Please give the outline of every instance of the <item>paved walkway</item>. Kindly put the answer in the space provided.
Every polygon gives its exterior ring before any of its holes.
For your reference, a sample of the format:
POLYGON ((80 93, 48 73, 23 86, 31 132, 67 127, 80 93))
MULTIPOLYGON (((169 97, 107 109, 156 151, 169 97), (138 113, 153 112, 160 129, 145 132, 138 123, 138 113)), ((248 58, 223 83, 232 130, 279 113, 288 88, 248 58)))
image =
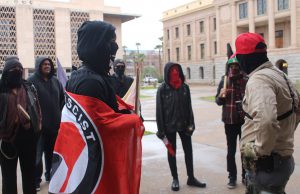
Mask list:
MULTIPOLYGON (((157 139, 155 135, 148 135, 143 137, 143 158, 141 186, 140 194, 170 194, 174 193, 191 194, 240 194, 244 193, 244 187, 241 183, 241 169, 238 167, 238 185, 236 189, 229 190, 226 186, 227 182, 226 159, 226 141, 222 122, 221 121, 221 108, 217 106, 214 102, 208 102, 200 99, 201 96, 214 96, 217 88, 208 86, 191 86, 191 91, 194 114, 196 126, 196 130, 193 136, 194 167, 195 175, 199 180, 207 182, 207 188, 203 189, 190 187, 185 184, 187 179, 183 151, 181 146, 180 139, 178 139, 177 161, 180 186, 180 192, 171 192, 170 185, 172 180, 167 160, 166 150, 162 142, 157 139)), ((287 186, 286 192, 289 194, 299 194, 300 170, 299 166, 300 158, 300 129, 298 126, 295 136, 295 154, 294 154, 296 165, 295 170, 287 186)), ((141 93, 149 97, 141 99, 142 105, 142 111, 143 115, 146 120, 153 120, 155 117, 155 90, 146 90, 141 93)), ((156 125, 148 121, 145 125, 147 130, 156 131, 156 125)), ((47 194, 47 183, 41 183, 42 190, 39 194, 47 194)), ((240 166, 239 152, 237 152, 237 165, 240 166)), ((19 175, 19 191, 21 191, 21 180, 19 175)))

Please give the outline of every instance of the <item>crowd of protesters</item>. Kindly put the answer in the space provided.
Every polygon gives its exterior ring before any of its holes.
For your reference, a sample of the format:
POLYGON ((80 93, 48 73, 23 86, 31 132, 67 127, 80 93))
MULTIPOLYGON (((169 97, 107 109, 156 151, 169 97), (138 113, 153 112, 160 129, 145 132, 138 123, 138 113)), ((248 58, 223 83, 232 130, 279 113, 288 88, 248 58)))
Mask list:
MULTIPOLYGON (((15 55, 6 58, 0 84, 0 161, 2 176, 2 194, 17 194, 17 181, 16 168, 19 159, 22 174, 23 194, 34 194, 40 190, 43 168, 42 157, 44 153, 45 169, 45 181, 49 182, 51 178, 51 170, 53 152, 61 121, 62 109, 65 103, 64 90, 73 94, 87 96, 100 100, 110 107, 115 112, 129 114, 133 111, 120 111, 116 95, 123 97, 133 82, 133 78, 125 75, 125 62, 121 60, 114 61, 117 50, 115 27, 108 23, 97 21, 87 21, 82 24, 78 31, 78 40, 77 51, 82 64, 79 68, 73 71, 71 77, 64 88, 55 75, 54 63, 50 58, 42 57, 36 59, 35 72, 26 82, 23 78, 23 65, 15 55), (111 77, 109 72, 111 63, 115 73, 111 77)), ((226 63, 226 71, 219 84, 215 98, 217 105, 223 106, 222 118, 225 130, 227 146, 227 154, 228 188, 235 188, 237 179, 237 168, 235 160, 236 148, 240 138, 240 145, 243 164, 242 169, 242 181, 246 186, 246 194, 266 192, 271 193, 284 193, 286 185, 294 169, 293 149, 294 133, 300 119, 300 99, 297 91, 285 73, 276 68, 268 59, 265 41, 260 35, 253 33, 243 33, 236 38, 236 53, 231 55, 226 63)), ((168 62, 165 66, 164 73, 164 81, 157 90, 156 105, 157 137, 170 145, 167 156, 172 177, 171 190, 180 191, 179 177, 177 172, 176 157, 176 136, 178 132, 183 147, 187 172, 187 185, 196 187, 205 188, 207 184, 196 179, 194 173, 193 160, 192 137, 195 127, 190 90, 185 80, 181 65, 177 63, 168 62)))

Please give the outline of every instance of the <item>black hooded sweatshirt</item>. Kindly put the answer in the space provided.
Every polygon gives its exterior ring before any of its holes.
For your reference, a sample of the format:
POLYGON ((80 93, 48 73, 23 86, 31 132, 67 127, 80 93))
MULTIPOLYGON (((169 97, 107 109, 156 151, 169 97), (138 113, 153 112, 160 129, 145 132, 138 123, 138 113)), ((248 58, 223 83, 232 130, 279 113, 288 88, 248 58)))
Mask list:
POLYGON ((52 60, 48 58, 44 57, 40 57, 36 59, 35 68, 35 73, 27 79, 29 82, 33 83, 37 91, 42 113, 42 125, 43 133, 49 133, 53 134, 57 133, 60 125, 61 117, 61 111, 64 105, 64 91, 62 85, 59 81, 54 75, 55 70, 54 69, 54 65, 52 60), (51 65, 51 71, 48 78, 46 82, 42 77, 40 69, 41 65, 45 60, 49 60, 51 65))
POLYGON ((82 25, 78 31, 78 39, 77 50, 79 58, 83 61, 81 67, 77 70, 73 72, 71 77, 68 81, 66 85, 66 91, 76 94, 87 96, 94 97, 102 101, 112 108, 116 112, 118 111, 118 107, 115 93, 112 87, 110 82, 110 78, 108 74, 110 61, 110 44, 111 40, 115 35, 115 28, 110 24, 104 22, 98 21, 87 21, 82 25))
POLYGON ((188 85, 184 83, 185 79, 180 65, 175 63, 166 63, 164 70, 164 81, 158 89, 157 93, 156 102, 156 117, 159 136, 163 135, 167 133, 172 133, 178 131, 187 131, 190 127, 193 131, 195 128, 194 119, 192 107, 191 103, 191 99, 190 90, 188 85), (168 77, 170 69, 173 65, 178 65, 179 69, 179 73, 182 80, 182 85, 178 89, 174 89, 169 83, 169 77, 168 77))

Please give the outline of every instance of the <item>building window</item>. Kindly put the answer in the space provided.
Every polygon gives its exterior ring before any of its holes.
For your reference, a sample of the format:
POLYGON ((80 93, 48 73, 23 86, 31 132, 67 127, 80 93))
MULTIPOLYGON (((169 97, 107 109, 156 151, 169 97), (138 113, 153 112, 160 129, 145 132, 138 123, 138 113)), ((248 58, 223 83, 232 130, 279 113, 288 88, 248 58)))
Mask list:
POLYGON ((188 60, 191 60, 192 56, 192 53, 191 55, 192 51, 191 46, 187 46, 188 60))
POLYGON ((204 69, 205 68, 201 67, 199 69, 199 75, 200 79, 204 79, 204 69))
POLYGON ((180 51, 178 47, 176 49, 176 60, 179 61, 180 59, 180 51))
POLYGON ((4 66, 5 57, 13 55, 17 56, 17 50, 16 23, 16 11, 15 7, 7 7, 5 6, 1 7, 0 5, 0 68, 1 70, 4 66))
POLYGON ((78 57, 77 50, 77 41, 78 37, 77 36, 77 32, 82 23, 89 20, 89 13, 85 12, 77 12, 73 11, 70 13, 71 37, 71 49, 72 61, 72 65, 79 67, 81 64, 81 62, 78 57))
POLYGON ((200 21, 199 26, 200 24, 200 33, 204 33, 204 21, 200 21))
POLYGON ((170 34, 168 29, 167 31, 167 40, 171 39, 170 38, 170 34))
POLYGON ((216 31, 216 18, 213 18, 213 30, 216 31))
POLYGON ((55 64, 56 58, 56 46, 55 39, 56 41, 55 34, 55 15, 54 10, 42 9, 33 9, 33 22, 34 44, 34 54, 35 58, 40 57, 49 57, 55 64))
POLYGON ((187 78, 190 79, 191 79, 191 71, 189 67, 187 67, 187 78))
POLYGON ((239 4, 239 18, 242 19, 249 17, 248 16, 248 5, 246 1, 245 3, 243 3, 239 4))
POLYGON ((205 53, 205 47, 203 42, 201 45, 200 43, 200 58, 203 59, 204 59, 205 53))
POLYGON ((289 5, 289 4, 288 0, 278 0, 278 10, 283 10, 288 9, 289 5))
POLYGON ((187 36, 190 36, 191 34, 191 27, 189 23, 186 27, 187 27, 187 36))
POLYGON ((179 28, 177 26, 175 29, 175 37, 178 38, 179 38, 179 28))
POLYGON ((259 33, 259 35, 261 35, 264 39, 264 33, 259 33))
POLYGON ((279 31, 275 31, 275 42, 276 48, 282 48, 283 46, 283 30, 277 30, 279 31))
POLYGON ((266 12, 266 0, 257 0, 257 15, 264 15, 266 12))
POLYGON ((170 58, 170 49, 167 50, 168 57, 167 55, 168 59, 168 62, 171 61, 170 58))
POLYGON ((217 43, 218 42, 214 41, 214 54, 217 54, 217 43))

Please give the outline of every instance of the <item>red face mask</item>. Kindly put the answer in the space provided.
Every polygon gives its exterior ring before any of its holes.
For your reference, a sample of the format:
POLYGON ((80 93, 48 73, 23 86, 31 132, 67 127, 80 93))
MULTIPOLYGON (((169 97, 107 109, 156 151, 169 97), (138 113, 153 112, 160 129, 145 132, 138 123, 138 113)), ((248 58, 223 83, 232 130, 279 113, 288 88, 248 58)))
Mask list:
POLYGON ((179 73, 179 67, 175 65, 171 67, 169 71, 169 82, 171 86, 175 89, 177 89, 182 85, 182 81, 179 73))

